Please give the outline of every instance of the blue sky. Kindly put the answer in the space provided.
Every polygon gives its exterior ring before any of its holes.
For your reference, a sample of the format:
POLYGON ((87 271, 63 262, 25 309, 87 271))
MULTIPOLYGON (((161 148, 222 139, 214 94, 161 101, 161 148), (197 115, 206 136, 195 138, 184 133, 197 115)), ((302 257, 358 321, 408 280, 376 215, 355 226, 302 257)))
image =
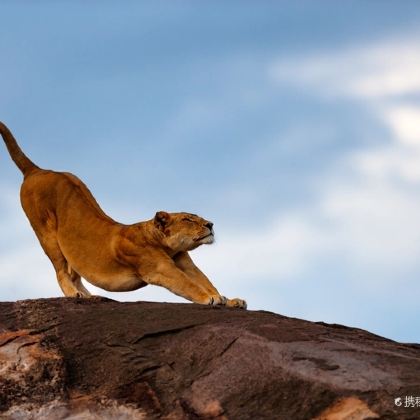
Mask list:
MULTIPOLYGON (((315 2, 185 2, 19 2, 5 1, 0 4, 0 120, 8 124, 29 156, 42 167, 73 172, 87 184, 106 212, 124 224, 151 218, 157 210, 188 211, 201 214, 215 223, 217 243, 194 251, 193 257, 224 295, 246 298, 251 309, 263 309, 301 318, 356 326, 400 341, 420 342, 420 48, 420 3, 383 1, 315 2)), ((11 300, 61 295, 52 267, 42 251, 19 205, 18 194, 21 176, 4 149, 0 156, 0 299, 11 300)), ((88 286, 92 291, 123 300, 181 301, 177 297, 155 286, 124 294, 107 294, 88 286)))

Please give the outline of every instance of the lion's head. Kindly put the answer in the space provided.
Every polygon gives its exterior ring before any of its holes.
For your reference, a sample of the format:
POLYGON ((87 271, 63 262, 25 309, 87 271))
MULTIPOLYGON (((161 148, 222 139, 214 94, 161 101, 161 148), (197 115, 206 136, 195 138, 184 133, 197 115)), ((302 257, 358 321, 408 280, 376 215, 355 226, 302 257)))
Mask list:
POLYGON ((154 225, 162 234, 162 243, 174 252, 189 251, 194 249, 203 244, 210 244, 214 242, 214 238, 213 223, 194 214, 186 213, 169 213, 162 211, 158 211, 154 218, 154 225))

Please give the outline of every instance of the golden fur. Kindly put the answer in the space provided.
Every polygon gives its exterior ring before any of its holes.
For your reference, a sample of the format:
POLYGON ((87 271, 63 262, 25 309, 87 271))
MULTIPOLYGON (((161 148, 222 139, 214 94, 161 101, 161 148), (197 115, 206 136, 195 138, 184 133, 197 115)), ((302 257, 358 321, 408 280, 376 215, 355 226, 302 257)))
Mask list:
POLYGON ((21 204, 28 218, 42 247, 54 266, 59 284, 65 296, 74 297, 90 297, 91 295, 81 282, 81 277, 98 287, 110 291, 131 291, 151 284, 165 287, 172 292, 193 302, 202 304, 223 305, 246 308, 246 302, 240 299, 227 299, 220 294, 205 275, 195 266, 188 253, 202 244, 211 244, 214 240, 212 223, 194 214, 157 212, 153 219, 131 225, 125 225, 115 221, 104 213, 86 186, 73 174, 40 169, 22 151, 8 128, 0 121, 0 131, 12 158, 24 175, 24 180, 21 189, 21 204))

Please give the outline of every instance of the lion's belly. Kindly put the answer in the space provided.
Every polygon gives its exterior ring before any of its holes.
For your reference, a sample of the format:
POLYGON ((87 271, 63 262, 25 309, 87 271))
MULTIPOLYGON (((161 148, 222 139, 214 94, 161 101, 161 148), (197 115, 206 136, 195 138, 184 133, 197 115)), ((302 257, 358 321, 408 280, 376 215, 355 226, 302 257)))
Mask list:
POLYGON ((105 290, 115 292, 119 292, 130 291, 135 290, 146 285, 141 279, 133 274, 121 272, 122 273, 84 273, 86 274, 79 273, 84 278, 90 283, 96 286, 105 290))
POLYGON ((64 255, 70 267, 90 283, 100 288, 110 291, 130 291, 135 290, 146 285, 138 275, 130 268, 121 264, 114 260, 109 252, 107 252, 106 247, 94 250, 91 248, 81 246, 77 249, 66 247, 64 243, 60 243, 64 255))
MULTIPOLYGON (((112 229, 103 229, 103 226, 94 221, 83 230, 77 227, 73 229, 62 227, 58 232, 58 240, 60 248, 70 267, 82 277, 92 284, 108 291, 128 291, 135 290, 146 285, 133 269, 119 263, 115 258, 110 245, 114 234, 112 229)), ((68 225, 77 226, 76 220, 68 225)))

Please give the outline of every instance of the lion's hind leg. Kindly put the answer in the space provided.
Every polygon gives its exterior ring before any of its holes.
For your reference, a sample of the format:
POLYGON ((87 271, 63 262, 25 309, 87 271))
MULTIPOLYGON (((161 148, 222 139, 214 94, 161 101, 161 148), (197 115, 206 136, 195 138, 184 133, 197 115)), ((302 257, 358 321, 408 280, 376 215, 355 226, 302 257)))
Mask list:
POLYGON ((71 282, 73 283, 76 288, 78 292, 78 297, 91 297, 91 293, 86 289, 81 280, 81 276, 76 272, 68 265, 68 271, 71 278, 71 282))
MULTIPOLYGON (((60 287, 66 297, 90 297, 91 295, 87 289, 83 285, 81 281, 81 277, 76 273, 72 274, 68 274, 67 267, 61 268, 56 269, 57 279, 60 287)), ((54 266, 56 265, 53 263, 54 266)))
POLYGON ((60 248, 54 231, 46 231, 42 232, 36 231, 37 236, 44 251, 51 261, 55 269, 58 282, 61 289, 66 297, 90 297, 91 295, 87 289, 82 284, 80 275, 74 271, 68 263, 60 248))
POLYGON ((80 276, 70 267, 60 248, 57 238, 57 222, 55 212, 42 204, 46 199, 43 195, 33 188, 27 186, 27 182, 32 178, 29 177, 22 186, 21 193, 21 200, 22 206, 41 245, 44 251, 52 263, 54 267, 59 285, 65 296, 72 297, 90 297, 90 293, 85 288, 82 284, 80 276))

